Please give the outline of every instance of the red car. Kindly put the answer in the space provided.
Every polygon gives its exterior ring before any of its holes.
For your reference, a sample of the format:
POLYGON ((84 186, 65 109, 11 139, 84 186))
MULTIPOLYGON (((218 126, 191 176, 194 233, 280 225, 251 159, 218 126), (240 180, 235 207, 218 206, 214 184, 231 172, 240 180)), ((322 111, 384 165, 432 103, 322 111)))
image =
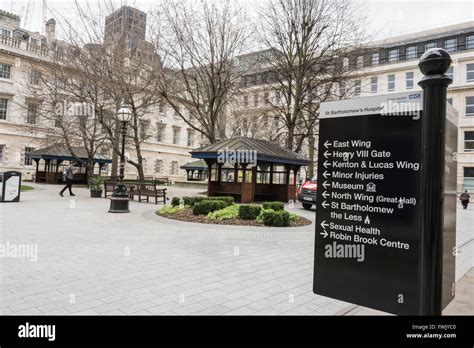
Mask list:
POLYGON ((312 206, 316 204, 317 181, 317 175, 314 175, 311 179, 306 181, 300 188, 298 194, 298 199, 302 204, 304 208, 309 210, 312 206))

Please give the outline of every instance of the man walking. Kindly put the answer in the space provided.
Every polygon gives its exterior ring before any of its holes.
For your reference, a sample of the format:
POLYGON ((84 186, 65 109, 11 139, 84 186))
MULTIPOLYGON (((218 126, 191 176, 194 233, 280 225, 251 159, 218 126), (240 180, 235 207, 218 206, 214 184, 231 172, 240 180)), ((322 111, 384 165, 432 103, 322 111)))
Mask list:
POLYGON ((66 186, 63 188, 59 194, 62 197, 64 197, 63 192, 67 189, 69 190, 70 196, 75 196, 72 191, 72 188, 74 176, 76 170, 74 166, 74 164, 70 164, 64 171, 63 174, 63 178, 64 178, 66 182, 66 186))
POLYGON ((467 209, 470 199, 470 195, 469 195, 467 190, 460 195, 461 204, 462 202, 463 209, 467 209))

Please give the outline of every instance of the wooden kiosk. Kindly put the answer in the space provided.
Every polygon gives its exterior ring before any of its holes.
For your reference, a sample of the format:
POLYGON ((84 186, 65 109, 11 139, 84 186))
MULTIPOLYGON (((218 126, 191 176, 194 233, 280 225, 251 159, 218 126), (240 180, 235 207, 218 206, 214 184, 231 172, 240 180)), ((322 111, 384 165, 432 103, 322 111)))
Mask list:
POLYGON ((303 166, 309 165, 311 161, 293 152, 271 142, 243 137, 236 137, 190 151, 193 158, 203 159, 207 165, 209 170, 208 185, 208 196, 230 195, 235 197, 237 202, 246 203, 259 201, 272 200, 287 202, 296 198, 296 180, 299 169, 303 166))
MULTIPOLYGON (((87 163, 88 157, 84 148, 73 148, 73 152, 77 157, 73 157, 65 145, 55 145, 45 148, 36 150, 26 155, 36 162, 36 169, 35 182, 39 183, 56 184, 63 182, 62 173, 63 170, 70 162, 75 161, 79 158, 83 163, 87 163), (41 160, 43 162, 41 166, 43 170, 41 170, 40 165, 41 160)), ((78 173, 75 176, 75 182, 83 184, 87 184, 87 166, 81 166, 78 173)), ((99 164, 99 172, 104 165, 105 165, 113 162, 103 155, 97 154, 94 158, 94 165, 99 164)))

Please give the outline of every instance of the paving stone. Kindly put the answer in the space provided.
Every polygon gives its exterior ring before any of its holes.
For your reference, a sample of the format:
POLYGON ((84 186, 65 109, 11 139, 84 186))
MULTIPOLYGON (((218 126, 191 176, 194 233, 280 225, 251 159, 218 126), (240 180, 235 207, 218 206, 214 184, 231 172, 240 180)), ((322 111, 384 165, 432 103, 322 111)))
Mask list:
MULTIPOLYGON (((59 197, 57 186, 32 184, 36 189, 22 195, 22 202, 17 205, 1 205, 2 242, 24 244, 33 242, 38 245, 39 256, 38 261, 6 259, 0 259, 0 315, 20 314, 125 315, 160 315, 250 315, 326 315, 337 314, 360 315, 374 311, 312 293, 312 282, 314 242, 314 225, 291 229, 206 225, 183 223, 162 218, 154 215, 157 205, 131 202, 131 214, 107 214, 109 201, 104 199, 91 199, 86 188, 76 188, 76 208, 70 208, 69 199, 59 197), (69 303, 72 293, 77 301, 73 304, 69 303), (17 219, 22 211, 28 219, 17 219), (239 247, 239 255, 234 255, 235 247, 239 247), (131 252, 125 255, 125 248, 131 252)), ((473 314, 474 282, 474 243, 466 243, 471 240, 474 221, 474 206, 467 211, 458 211, 458 245, 465 245, 459 251, 456 267, 457 286, 457 298, 445 311, 448 314, 473 314)), ((169 187, 170 196, 195 195, 199 190, 169 187)), ((314 221, 315 211, 305 211, 298 203, 294 211, 314 221)))

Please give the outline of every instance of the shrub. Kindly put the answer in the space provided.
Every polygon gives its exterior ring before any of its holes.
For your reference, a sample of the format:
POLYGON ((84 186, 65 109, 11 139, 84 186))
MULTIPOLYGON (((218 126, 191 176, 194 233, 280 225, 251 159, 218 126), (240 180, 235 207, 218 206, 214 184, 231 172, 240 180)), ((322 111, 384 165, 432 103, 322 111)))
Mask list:
POLYGON ((263 207, 256 219, 256 221, 260 223, 264 223, 264 218, 263 218, 266 213, 267 215, 270 211, 274 211, 269 209, 263 209, 263 207))
POLYGON ((240 205, 239 208, 239 218, 246 220, 255 220, 259 215, 262 209, 263 208, 259 205, 252 204, 248 205, 240 205))
POLYGON ((173 214, 180 211, 184 209, 184 207, 178 206, 180 205, 174 207, 169 205, 166 205, 157 211, 158 216, 159 215, 166 215, 173 214))
POLYGON ((289 216, 289 220, 290 222, 295 221, 300 217, 298 215, 294 213, 290 213, 289 216))
POLYGON ((289 221, 290 214, 289 212, 282 210, 281 210, 274 213, 274 218, 272 222, 273 226, 281 227, 285 227, 289 226, 290 219, 289 221))
POLYGON ((181 201, 179 197, 173 197, 171 202, 171 206, 174 207, 176 207, 180 205, 181 201))
POLYGON ((193 209, 193 214, 196 215, 207 215, 211 212, 212 212, 223 209, 227 207, 227 203, 222 201, 214 200, 204 200, 204 201, 197 203, 194 204, 193 209))
POLYGON ((268 226, 283 227, 289 226, 289 212, 282 210, 276 211, 269 209, 265 209, 267 210, 262 210, 262 212, 259 216, 258 221, 262 222, 266 225, 268 226))
POLYGON ((275 202, 265 202, 263 205, 263 209, 270 209, 275 211, 279 211, 284 210, 284 203, 277 201, 273 201, 275 202))
POLYGON ((237 218, 239 213, 239 206, 235 205, 231 205, 223 209, 212 212, 208 214, 207 218, 211 220, 226 220, 230 219, 237 218))

